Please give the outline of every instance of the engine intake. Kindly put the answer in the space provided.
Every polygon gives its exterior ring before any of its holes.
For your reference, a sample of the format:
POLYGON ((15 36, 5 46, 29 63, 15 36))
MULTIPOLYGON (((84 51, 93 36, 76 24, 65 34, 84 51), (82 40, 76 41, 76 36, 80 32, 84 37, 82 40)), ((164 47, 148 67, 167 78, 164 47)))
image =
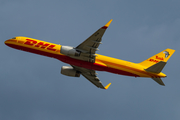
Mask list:
POLYGON ((61 51, 59 52, 65 55, 72 56, 80 56, 80 52, 73 48, 74 47, 66 46, 61 46, 61 51))
POLYGON ((70 66, 62 66, 61 69, 61 74, 68 76, 75 77, 80 77, 80 73, 78 71, 74 70, 74 68, 70 66))

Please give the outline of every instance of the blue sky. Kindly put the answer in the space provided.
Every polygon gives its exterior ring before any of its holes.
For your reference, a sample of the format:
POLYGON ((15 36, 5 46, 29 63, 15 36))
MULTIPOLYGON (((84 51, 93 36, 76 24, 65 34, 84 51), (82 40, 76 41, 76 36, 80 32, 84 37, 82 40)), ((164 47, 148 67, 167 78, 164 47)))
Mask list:
POLYGON ((0 38, 1 42, 0 47, 1 60, 0 65, 0 119, 5 120, 38 120, 57 120, 61 119, 65 120, 100 119, 107 120, 112 119, 117 120, 121 119, 130 120, 143 120, 162 119, 167 120, 171 119, 176 120, 180 120, 180 98, 179 94, 180 88, 179 72, 180 64, 179 66, 180 24, 180 0, 174 0, 169 1, 159 0, 135 0, 93 0, 89 1, 53 0, 0 0, 0 38), (88 81, 82 76, 79 78, 68 77, 60 74, 60 68, 64 65, 68 65, 58 60, 38 55, 17 50, 7 47, 4 43, 4 41, 15 36, 25 36, 63 45, 67 45, 76 47, 98 29, 107 23, 110 19, 114 19, 104 35, 102 42, 97 53, 129 61, 138 63, 159 52, 167 48, 171 48, 176 50, 175 54, 169 60, 163 71, 168 77, 163 80, 166 86, 160 86, 151 79, 143 78, 137 78, 129 77, 103 72, 98 72, 98 76, 105 86, 110 82, 113 83, 108 90, 102 90, 97 88, 88 81))

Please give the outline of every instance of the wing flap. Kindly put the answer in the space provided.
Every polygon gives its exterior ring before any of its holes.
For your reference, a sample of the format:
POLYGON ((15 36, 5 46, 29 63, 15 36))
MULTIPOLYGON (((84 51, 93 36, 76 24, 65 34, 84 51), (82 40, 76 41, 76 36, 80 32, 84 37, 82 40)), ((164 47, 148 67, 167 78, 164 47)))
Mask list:
POLYGON ((98 77, 87 75, 89 74, 81 73, 84 77, 92 83, 97 87, 100 88, 105 89, 98 77))
POLYGON ((104 89, 108 89, 111 84, 110 82, 107 86, 104 87, 102 84, 102 83, 96 75, 98 74, 93 70, 88 69, 79 67, 77 66, 72 65, 74 69, 78 71, 88 80, 97 87, 100 88, 104 89))

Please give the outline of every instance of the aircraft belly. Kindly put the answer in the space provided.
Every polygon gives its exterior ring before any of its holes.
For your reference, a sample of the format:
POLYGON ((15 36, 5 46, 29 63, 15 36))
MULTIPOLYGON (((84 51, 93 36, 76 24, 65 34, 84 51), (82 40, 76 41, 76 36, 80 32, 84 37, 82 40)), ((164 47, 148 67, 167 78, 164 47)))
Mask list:
POLYGON ((72 58, 71 58, 67 56, 62 56, 64 57, 63 62, 73 65, 80 67, 87 68, 85 69, 90 69, 100 71, 104 71, 113 73, 122 75, 131 76, 138 77, 140 76, 133 73, 117 69, 109 67, 106 66, 101 64, 88 62, 80 60, 79 60, 72 58))
POLYGON ((59 58, 58 59, 66 63, 80 67, 87 68, 85 69, 90 69, 100 71, 106 71, 107 67, 99 64, 98 63, 94 63, 80 60, 76 59, 66 56, 62 56, 59 58))

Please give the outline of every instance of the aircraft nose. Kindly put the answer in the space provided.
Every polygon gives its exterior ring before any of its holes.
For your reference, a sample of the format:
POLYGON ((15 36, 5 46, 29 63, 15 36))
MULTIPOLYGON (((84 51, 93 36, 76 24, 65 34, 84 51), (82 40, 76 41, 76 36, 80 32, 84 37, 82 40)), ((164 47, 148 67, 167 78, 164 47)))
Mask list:
POLYGON ((15 39, 11 39, 13 38, 9 39, 4 42, 5 44, 6 45, 10 47, 18 41, 15 39))
POLYGON ((8 41, 9 40, 7 40, 3 43, 7 45, 8 41))
POLYGON ((8 44, 9 40, 7 40, 3 43, 6 45, 8 44))

